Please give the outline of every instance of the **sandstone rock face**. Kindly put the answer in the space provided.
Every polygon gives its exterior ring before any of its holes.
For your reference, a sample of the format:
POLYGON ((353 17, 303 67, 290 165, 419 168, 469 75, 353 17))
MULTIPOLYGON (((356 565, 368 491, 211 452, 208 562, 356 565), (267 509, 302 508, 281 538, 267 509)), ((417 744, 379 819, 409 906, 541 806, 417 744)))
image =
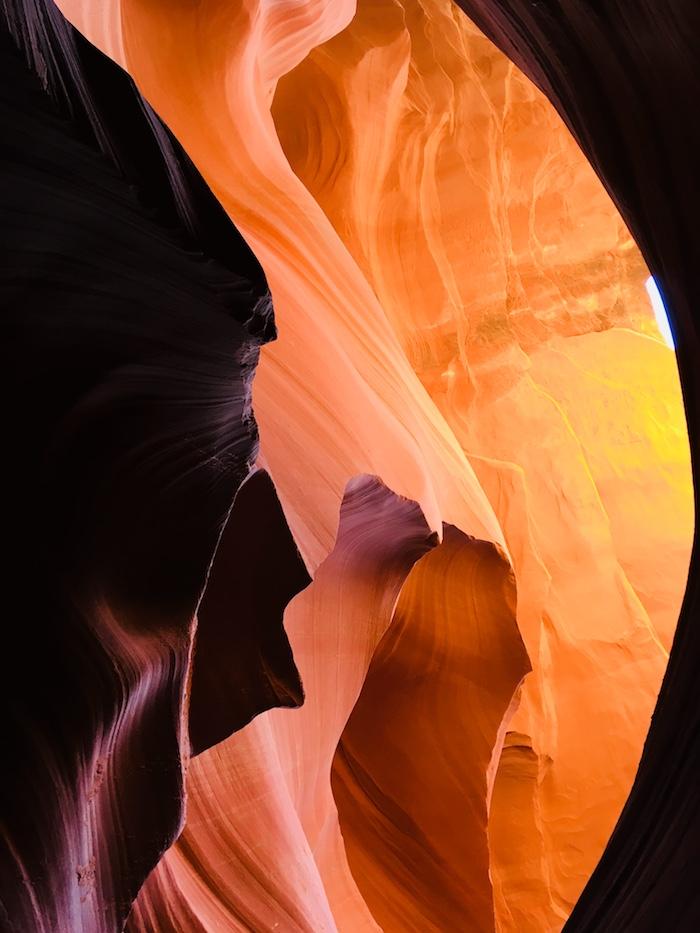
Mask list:
POLYGON ((538 930, 561 927, 605 846, 632 782, 671 643, 687 573, 693 516, 687 440, 674 355, 658 339, 645 290, 645 264, 614 207, 560 120, 539 92, 448 2, 361 4, 350 28, 305 59, 279 86, 272 111, 291 164, 320 202, 376 290, 408 357, 468 456, 500 520, 517 573, 519 619, 534 670, 528 678, 497 777, 490 819, 490 840, 498 925, 503 929, 538 930))
MULTIPOLYGON (((486 0, 460 0, 460 5, 545 92, 574 133, 632 229, 666 301, 676 337, 678 363, 697 478, 698 354, 700 343, 697 321, 699 248, 695 231, 698 202, 696 180, 700 130, 694 117, 700 88, 694 39, 700 32, 700 8, 695 4, 616 1, 599 9, 566 0, 557 6, 486 0)), ((696 547, 691 557, 687 588, 665 678, 635 783, 617 828, 571 919, 570 929, 590 931, 695 929, 699 913, 696 865, 700 856, 700 810, 696 790, 700 776, 699 715, 693 696, 698 677, 698 616, 700 600, 696 547)))
MULTIPOLYGON (((488 811, 505 726, 512 714, 515 687, 529 668, 524 650, 514 653, 515 585, 509 566, 493 545, 469 539, 450 525, 445 527, 443 542, 414 567, 403 588, 389 630, 375 652, 360 696, 345 729, 333 763, 333 788, 340 815, 340 824, 352 873, 381 929, 456 930, 466 923, 473 930, 494 929, 494 908, 490 881, 488 811)), ((342 929, 353 929, 344 921, 341 903, 336 911, 342 929)))
MULTIPOLYGON (((685 585, 693 521, 688 445, 674 356, 659 337, 644 286, 648 271, 628 230, 584 157, 545 97, 447 0, 257 0, 174 3, 163 0, 61 0, 59 6, 75 26, 126 69, 184 148, 259 259, 271 288, 279 339, 262 350, 252 395, 265 467, 312 583, 289 603, 283 618, 294 664, 282 637, 254 680, 262 696, 208 717, 195 698, 223 696, 195 663, 191 706, 200 755, 189 764, 187 828, 147 881, 131 914, 130 929, 144 931, 559 930, 601 855, 629 792, 664 671, 685 585), (224 736, 270 702, 292 705, 301 699, 295 664, 307 698, 301 709, 265 711, 237 734, 224 736)), ((225 575, 238 541, 225 541, 211 579, 208 653, 218 656, 235 600, 225 575)), ((265 595, 274 617, 305 577, 279 523, 274 526, 286 575, 265 595)), ((224 679, 228 666, 210 662, 224 679)))
MULTIPOLYGON (((0 155, 0 298, 4 355, 0 369, 4 450, 2 464, 5 597, 3 633, 0 812, 0 927, 12 933, 108 933, 120 929, 145 878, 183 828, 188 736, 188 694, 197 608, 232 501, 257 457, 257 430, 250 411, 252 378, 260 345, 274 333, 262 270, 172 137, 142 101, 127 76, 74 32, 51 3, 0 4, 0 108, 4 130, 0 155)), ((269 625, 265 611, 255 618, 245 639, 262 662, 275 650, 289 649, 278 612, 269 625)), ((243 705, 230 678, 218 683, 232 718, 270 705, 255 679, 243 705)), ((235 626, 222 641, 230 653, 237 642, 235 626)))

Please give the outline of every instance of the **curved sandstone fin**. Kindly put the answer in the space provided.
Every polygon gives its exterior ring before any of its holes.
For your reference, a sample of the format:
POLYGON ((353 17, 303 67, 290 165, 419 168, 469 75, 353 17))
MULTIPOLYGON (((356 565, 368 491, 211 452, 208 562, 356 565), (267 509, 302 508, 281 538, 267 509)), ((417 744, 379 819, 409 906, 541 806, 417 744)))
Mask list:
POLYGON ((257 435, 249 392, 260 344, 273 333, 263 274, 198 175, 117 67, 77 36, 50 2, 4 3, 0 11, 0 110, 3 123, 0 244, 3 351, 1 374, 3 433, 7 448, 2 464, 5 594, 2 748, 6 763, 0 788, 0 927, 22 933, 109 933, 120 928, 143 880, 182 827, 185 769, 188 753, 186 692, 195 613, 216 545, 236 491, 256 458, 257 435))
POLYGON ((240 732, 193 760, 188 775, 188 822, 182 837, 152 874, 138 899, 128 925, 132 931, 160 931, 157 916, 174 916, 174 929, 188 929, 193 915, 206 930, 234 931, 279 929, 295 933, 319 933, 336 930, 378 930, 348 869, 331 788, 331 767, 338 741, 359 695, 375 648, 388 628, 402 586, 413 564, 437 542, 417 504, 391 493, 377 478, 364 476, 350 481, 342 504, 336 545, 308 588, 291 601, 285 613, 285 626, 305 687, 306 701, 302 709, 264 712, 240 732))
POLYGON ((492 759, 498 760, 507 722, 514 710, 513 698, 530 666, 516 623, 515 581, 509 564, 495 545, 470 538, 451 526, 445 526, 443 542, 414 565, 400 595, 392 623, 374 655, 361 694, 344 731, 333 765, 333 787, 350 868, 378 924, 385 931, 495 930, 490 878, 487 821, 493 776, 492 759))

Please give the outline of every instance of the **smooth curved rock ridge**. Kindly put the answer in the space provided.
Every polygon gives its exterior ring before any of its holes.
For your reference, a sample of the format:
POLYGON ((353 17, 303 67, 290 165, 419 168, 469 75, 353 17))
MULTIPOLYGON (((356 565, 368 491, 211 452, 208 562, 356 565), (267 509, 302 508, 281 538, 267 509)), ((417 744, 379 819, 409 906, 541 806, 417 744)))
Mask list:
MULTIPOLYGON (((694 3, 615 1, 600 8, 567 0, 557 4, 522 4, 505 0, 460 0, 460 5, 542 89, 570 127, 634 233, 663 296, 673 329, 693 460, 696 515, 698 511, 697 455, 698 445, 698 308, 697 169, 700 135, 695 115, 700 87, 695 40, 700 33, 700 8, 694 3)), ((570 919, 568 929, 579 931, 696 929, 700 916, 698 873, 700 850, 700 807, 696 790, 700 779, 699 713, 695 699, 700 653, 698 642, 699 585, 697 546, 694 540, 686 592, 667 669, 633 789, 604 854, 570 919)))
MULTIPOLYGON (((452 529, 440 545, 417 506, 393 493, 373 477, 360 477, 350 483, 342 505, 337 545, 318 571, 311 586, 291 602, 285 616, 285 625, 306 690, 306 705, 292 714, 265 713, 239 733, 193 761, 188 775, 189 809, 185 833, 150 878, 136 904, 129 927, 135 930, 164 930, 152 918, 173 915, 173 929, 189 928, 195 921, 205 929, 271 929, 310 930, 379 930, 349 871, 331 788, 331 769, 336 748, 387 629, 394 633, 391 652, 412 668, 416 650, 438 652, 428 694, 403 694, 405 715, 424 721, 427 730, 456 697, 451 686, 466 658, 450 643, 449 624, 462 630, 462 653, 480 629, 477 617, 469 614, 469 603, 476 609, 480 596, 499 622, 500 634, 483 638, 501 638, 501 652, 493 663, 499 667, 500 684, 481 689, 473 685, 468 719, 485 732, 481 756, 470 749, 470 733, 464 721, 455 733, 464 733, 457 774, 470 776, 481 799, 480 813, 486 812, 486 770, 499 739, 498 730, 528 665, 514 618, 514 593, 508 565, 494 545, 471 540, 452 529), (442 566, 446 628, 436 632, 427 624, 428 603, 422 602, 415 612, 410 604, 389 629, 403 584, 424 564, 419 559, 431 549, 442 566), (471 567, 470 578, 446 574, 445 565, 459 571, 471 567), (489 587, 494 571, 501 581, 501 589, 489 587), (447 653, 453 665, 440 663, 439 653, 447 653), (492 702, 492 690, 499 694, 501 705, 492 702)), ((484 857, 487 847, 485 818, 469 827, 484 857)))
POLYGON ((525 77, 447 0, 361 4, 349 28, 309 55, 278 87, 272 109, 283 146, 293 168, 319 202, 374 287, 408 358, 464 449, 501 522, 518 578, 518 620, 533 663, 496 785, 490 832, 498 923, 504 929, 555 929, 562 925, 602 852, 632 783, 681 607, 693 530, 692 482, 683 407, 674 355, 661 341, 645 291, 646 267, 620 216, 557 114, 525 77))
MULTIPOLYGON (((222 529, 236 493, 256 459, 257 431, 251 410, 251 383, 261 343, 275 334, 263 271, 186 157, 135 90, 128 76, 76 34, 52 3, 7 1, 0 6, 0 105, 3 127, 0 188, 3 356, 3 526, 6 537, 1 738, 5 765, 0 784, 0 927, 14 933, 105 933, 120 929, 144 879, 181 830, 184 808, 184 774, 189 756, 188 691, 196 610, 222 529)), ((246 638, 270 652, 271 631, 289 650, 283 633, 259 618, 246 638)), ((232 708, 239 703, 238 684, 230 677, 223 694, 232 708)), ((264 684, 249 676, 259 706, 270 699, 264 684)), ((291 661, 286 674, 299 682, 291 661)))
MULTIPOLYGON (((230 20, 215 3, 173 13, 163 5, 130 3, 121 7, 126 64, 141 88, 189 152, 262 261, 273 292, 282 353, 267 355, 256 375, 254 402, 262 438, 261 461, 273 479, 291 529, 309 569, 314 573, 332 549, 343 491, 351 478, 364 472, 378 475, 388 488, 418 505, 431 531, 442 531, 443 519, 477 538, 504 547, 501 530, 462 450, 410 366, 373 292, 312 197, 292 173, 280 147, 269 110, 273 81, 331 32, 345 25, 348 7, 339 3, 325 6, 326 17, 315 17, 319 5, 288 4, 284 30, 271 28, 281 5, 246 5, 230 20)), ((333 867, 328 881, 315 863, 303 871, 320 872, 336 912, 338 895, 330 894, 333 875, 347 892, 340 915, 351 930, 354 911, 366 923, 373 922, 347 870, 334 814, 329 823, 333 867)), ((232 806, 234 798, 229 786, 216 785, 217 808, 232 806)), ((219 771, 234 758, 235 738, 220 749, 219 771)), ((234 852, 245 852, 245 845, 231 838, 233 817, 221 837, 234 852)), ((253 898, 238 878, 230 880, 235 898, 253 898)), ((205 791, 191 790, 191 822, 196 824, 195 807, 205 791)), ((81 6, 65 5, 67 12, 80 26, 81 6)), ((309 707, 315 690, 302 669, 309 707)), ((287 628, 297 664, 300 654, 287 620, 287 628)), ((337 660, 319 657, 332 672, 337 669, 337 660)), ((265 910, 281 894, 267 894, 265 910)), ((514 628, 515 651, 522 651, 519 635, 514 628)), ((328 775, 324 775, 326 794, 332 802, 328 775)), ((265 729, 266 716, 250 728, 265 729)), ((294 845, 302 845, 305 838, 297 833, 294 845)), ((340 731, 327 751, 332 756, 340 731)), ((313 922, 325 923, 320 913, 313 922)))
MULTIPOLYGON (((119 55, 152 103, 175 132, 258 254, 270 279, 282 339, 264 355, 255 390, 263 456, 304 559, 312 574, 330 558, 343 491, 350 477, 370 472, 418 506, 432 532, 448 524, 509 551, 519 583, 518 624, 533 663, 497 774, 491 757, 485 785, 493 793, 488 832, 496 908, 478 912, 478 923, 513 929, 560 928, 602 850, 631 784, 663 670, 681 595, 692 499, 682 414, 672 355, 659 345, 642 286, 647 272, 627 230, 551 109, 506 59, 446 3, 363 3, 355 20, 350 2, 207 3, 191 6, 124 0, 107 33, 86 0, 68 0, 61 6, 101 47, 119 55), (613 377, 618 352, 642 359, 670 393, 659 402, 613 377), (639 531, 639 517, 652 503, 670 519, 639 531), (655 548, 667 556, 655 580, 648 572, 655 548), (633 419, 627 445, 612 409, 633 419), (592 400, 597 423, 593 431, 579 403, 592 400), (274 126, 269 111, 277 79, 299 65, 277 88, 274 126), (350 28, 302 62, 309 51, 350 23, 350 28), (620 495, 619 473, 633 478, 620 495), (657 454, 668 483, 658 478, 657 454)), ((258 922, 277 900, 292 924, 356 923, 373 924, 339 853, 327 870, 321 857, 301 860, 308 828, 286 801, 287 852, 312 894, 298 902, 271 871, 263 893, 234 885, 222 850, 216 865, 200 868, 217 843, 184 844, 168 856, 168 881, 149 881, 143 917, 166 903, 168 916, 184 908, 205 924, 258 922), (227 894, 207 905, 202 878, 227 894)), ((218 815, 231 787, 213 776, 192 798, 207 806, 199 833, 218 815)), ((224 833, 237 860, 251 848, 230 816, 224 833)), ((218 755, 217 776, 235 764, 235 737, 203 757, 218 755)), ((267 728, 268 714, 244 731, 267 728)), ((329 836, 339 840, 334 816, 329 836)))
POLYGON ((333 787, 350 868, 381 930, 493 930, 495 922, 487 828, 490 797, 504 735, 518 702, 519 684, 531 667, 517 633, 514 578, 511 567, 494 545, 469 538, 448 525, 441 544, 417 562, 403 587, 391 626, 375 652, 359 699, 346 726, 333 764, 333 787))
MULTIPOLYGON (((280 338, 261 359, 256 375, 254 399, 264 465, 272 477, 294 537, 311 573, 334 547, 341 498, 349 478, 366 473, 380 476, 390 489, 419 503, 434 531, 446 521, 482 539, 503 543, 501 529, 462 451, 410 366, 377 298, 320 207, 292 171, 281 149, 269 108, 276 82, 314 47, 347 25, 355 10, 348 0, 272 3, 249 0, 234 9, 217 2, 178 7, 175 15, 171 3, 128 0, 120 4, 125 66, 149 102, 176 135, 260 260, 270 285, 280 338)), ((97 32, 90 1, 62 2, 60 7, 101 49, 109 47, 108 37, 97 32)))

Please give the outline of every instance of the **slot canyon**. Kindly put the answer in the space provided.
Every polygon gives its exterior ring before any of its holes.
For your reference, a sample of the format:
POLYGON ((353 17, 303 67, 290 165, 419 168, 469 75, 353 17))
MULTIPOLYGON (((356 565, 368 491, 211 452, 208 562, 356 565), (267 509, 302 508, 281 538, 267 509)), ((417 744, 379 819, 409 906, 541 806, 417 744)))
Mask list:
POLYGON ((2 292, 6 577, 0 830, 0 932, 17 933, 692 933, 700 927, 700 579, 694 545, 700 412, 698 184, 700 153, 700 7, 689 0, 175 0, 2 0, 2 292))

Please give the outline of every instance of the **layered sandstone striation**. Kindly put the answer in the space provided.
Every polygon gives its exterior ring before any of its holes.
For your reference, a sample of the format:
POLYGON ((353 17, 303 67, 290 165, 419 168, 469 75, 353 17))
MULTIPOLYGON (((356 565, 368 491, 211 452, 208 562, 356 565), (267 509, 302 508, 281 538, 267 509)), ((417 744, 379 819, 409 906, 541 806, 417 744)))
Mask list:
POLYGON ((119 61, 178 138, 262 263, 272 291, 280 340, 263 349, 253 393, 262 457, 313 584, 289 604, 284 623, 307 697, 302 710, 272 710, 190 763, 188 826, 145 886, 130 921, 135 930, 321 930, 551 930, 560 929, 601 854, 630 789, 667 659, 685 582, 692 529, 692 491, 683 411, 673 353, 660 341, 643 285, 649 273, 628 231, 584 157, 543 95, 447 0, 336 0, 170 2, 62 0, 61 8, 92 41, 119 61))
POLYGON ((313 53, 281 82, 272 108, 289 161, 320 202, 374 287, 410 362, 460 442, 498 516, 517 572, 519 622, 535 672, 526 680, 521 709, 513 719, 496 785, 490 820, 491 865, 499 926, 508 929, 553 929, 561 926, 602 852, 631 785, 670 648, 687 572, 693 518, 688 448, 674 354, 660 341, 644 286, 648 272, 616 210, 550 104, 449 2, 361 4, 350 28, 313 53))
MULTIPOLYGON (((460 4, 498 45, 540 86, 571 129, 635 235, 668 306, 675 337, 695 477, 697 465, 699 327, 697 322, 699 250, 695 229, 698 204, 696 177, 700 135, 695 113, 700 84, 694 38, 700 33, 700 9, 694 3, 613 1, 602 9, 565 0, 556 6, 487 0, 459 0, 460 4)), ((696 790, 700 776, 699 713, 693 698, 698 677, 698 615, 700 607, 696 548, 691 556, 687 587, 662 688, 633 787, 620 820, 600 862, 571 917, 569 930, 592 931, 694 929, 698 921, 697 863, 700 856, 700 811, 696 790)))

